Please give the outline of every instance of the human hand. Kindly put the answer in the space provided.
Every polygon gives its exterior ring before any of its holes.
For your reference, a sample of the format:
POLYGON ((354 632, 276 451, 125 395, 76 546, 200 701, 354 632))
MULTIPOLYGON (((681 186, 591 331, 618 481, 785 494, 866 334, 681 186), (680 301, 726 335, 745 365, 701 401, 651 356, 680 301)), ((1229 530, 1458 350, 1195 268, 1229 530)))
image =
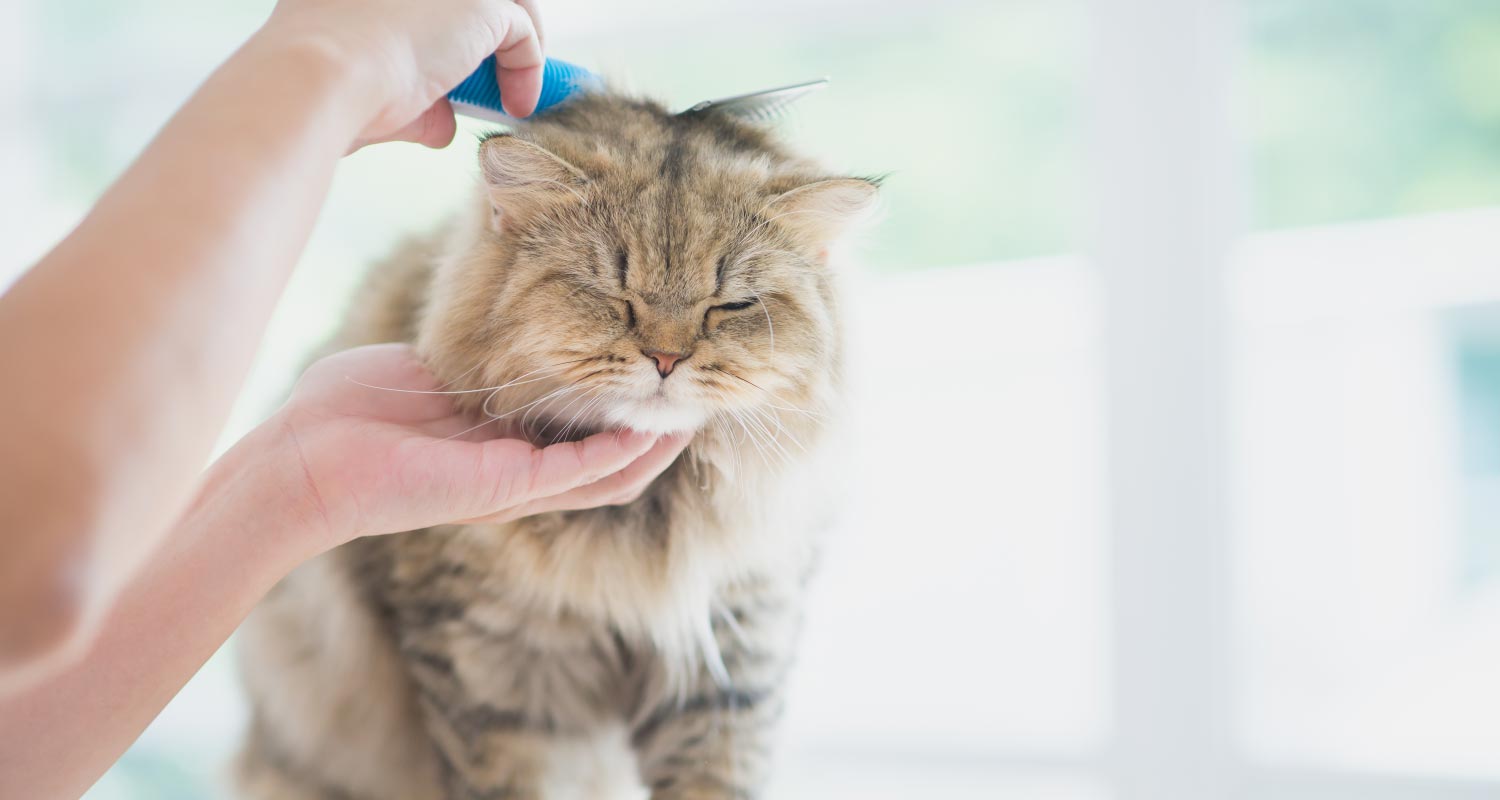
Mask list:
POLYGON ((306 371, 286 406, 262 427, 277 432, 272 438, 286 455, 270 462, 300 475, 291 502, 305 504, 321 529, 315 548, 323 550, 362 535, 406 531, 451 522, 504 521, 538 513, 624 503, 636 498, 678 455, 691 437, 687 433, 659 438, 631 431, 598 434, 578 442, 537 448, 522 439, 490 438, 494 432, 463 434, 475 421, 454 412, 450 395, 421 393, 439 389, 438 383, 407 346, 392 344, 357 348, 322 359, 306 371), (379 391, 370 386, 401 388, 408 391, 379 391))
POLYGON ((350 70, 360 126, 353 148, 380 141, 413 141, 433 147, 444 147, 453 137, 457 126, 445 94, 470 74, 488 54, 496 54, 498 80, 507 114, 520 118, 532 113, 540 95, 543 63, 541 22, 535 0, 280 0, 256 39, 273 46, 311 46, 327 52, 336 66, 350 70))

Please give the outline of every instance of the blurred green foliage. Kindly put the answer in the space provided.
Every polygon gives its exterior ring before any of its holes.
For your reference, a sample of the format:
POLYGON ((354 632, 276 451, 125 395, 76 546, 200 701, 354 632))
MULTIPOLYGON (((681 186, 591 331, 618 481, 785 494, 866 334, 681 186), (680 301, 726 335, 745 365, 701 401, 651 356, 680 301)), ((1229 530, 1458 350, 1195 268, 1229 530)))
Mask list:
POLYGON ((1074 241, 1077 217, 1082 3, 1011 0, 931 11, 918 6, 881 7, 878 13, 836 25, 779 26, 769 30, 687 37, 671 33, 645 48, 637 41, 600 41, 585 53, 567 54, 625 80, 625 87, 670 100, 680 108, 700 100, 828 76, 832 87, 799 103, 780 126, 794 146, 836 169, 855 174, 885 174, 884 219, 867 239, 868 263, 892 269, 977 262, 1064 250, 1074 241))
MULTIPOLYGON (((1043 0, 1004 0, 938 8, 939 13, 888 7, 866 19, 700 35, 678 30, 582 39, 565 57, 593 65, 633 88, 680 103, 828 75, 834 88, 798 107, 785 126, 795 143, 838 169, 859 174, 890 174, 885 193, 886 217, 868 242, 868 261, 879 268, 902 269, 1005 259, 1073 250, 1083 229, 1081 194, 1087 41, 1086 3, 1043 0)), ((1247 0, 1246 126, 1254 200, 1252 225, 1259 230, 1500 203, 1500 3, 1495 0, 1247 0)), ((150 51, 152 42, 198 41, 218 53, 253 27, 269 8, 269 0, 235 0, 209 10, 184 0, 153 0, 130 8, 106 3, 50 3, 41 18, 47 40, 68 40, 75 56, 44 71, 72 84, 110 68, 121 52, 117 32, 134 20, 131 50, 150 51)), ((42 117, 53 139, 57 190, 92 197, 141 143, 144 132, 103 148, 97 118, 129 119, 128 98, 105 93, 84 106, 59 107, 42 117)), ((402 194, 403 203, 426 202, 448 186, 439 180, 431 193, 402 194)))
MULTIPOLYGON (((782 32, 773 51, 757 35, 664 43, 656 49, 604 44, 591 57, 628 75, 653 92, 690 101, 825 74, 834 77, 826 95, 804 102, 790 126, 794 141, 841 169, 892 173, 885 192, 888 214, 869 245, 870 263, 890 270, 967 263, 1067 251, 1078 247, 1084 223, 1081 196, 1088 35, 1085 3, 1008 0, 939 15, 920 15, 879 26, 866 21, 809 35, 782 32)), ((1495 0, 1247 0, 1244 116, 1253 199, 1252 228, 1264 230, 1500 203, 1500 3, 1495 0)))
POLYGON ((1500 2, 1489 0, 1253 0, 1248 3, 1250 46, 1247 70, 1256 226, 1270 228, 1414 213, 1450 208, 1500 203, 1500 2))

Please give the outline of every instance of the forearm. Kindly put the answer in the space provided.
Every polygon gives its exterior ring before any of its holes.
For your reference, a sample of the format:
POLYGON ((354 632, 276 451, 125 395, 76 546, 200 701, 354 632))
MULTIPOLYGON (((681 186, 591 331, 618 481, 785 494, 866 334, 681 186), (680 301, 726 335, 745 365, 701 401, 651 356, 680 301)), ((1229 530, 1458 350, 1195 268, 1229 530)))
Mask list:
POLYGON ((121 755, 199 667, 221 645, 258 600, 293 565, 315 550, 320 522, 305 502, 281 443, 269 440, 275 429, 271 426, 253 434, 212 467, 205 487, 175 527, 167 545, 116 599, 101 631, 78 661, 22 694, 0 700, 0 797, 57 798, 79 796, 121 755))
POLYGON ((28 390, 9 394, 0 434, 6 445, 0 458, 0 525, 16 558, 0 559, 0 663, 26 655, 26 624, 46 626, 48 613, 78 614, 113 591, 182 510, 245 375, 273 306, 309 234, 338 159, 360 129, 349 75, 316 47, 253 40, 209 79, 73 233, 0 300, 0 370, 8 384, 28 390), (92 597, 65 598, 85 585, 92 597))

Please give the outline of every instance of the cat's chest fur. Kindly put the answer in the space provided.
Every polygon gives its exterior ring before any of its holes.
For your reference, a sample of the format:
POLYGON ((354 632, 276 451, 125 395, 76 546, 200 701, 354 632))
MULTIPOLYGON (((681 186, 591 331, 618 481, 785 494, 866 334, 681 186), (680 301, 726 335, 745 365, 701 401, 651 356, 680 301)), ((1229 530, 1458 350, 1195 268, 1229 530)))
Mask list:
POLYGON ((805 515, 808 476, 740 467, 732 477, 713 468, 710 441, 697 452, 684 456, 639 499, 623 506, 541 515, 502 525, 449 526, 356 544, 350 558, 370 601, 387 618, 403 653, 420 673, 426 667, 477 701, 498 682, 522 675, 549 685, 525 687, 524 695, 566 696, 581 706, 573 712, 627 713, 642 673, 664 666, 674 674, 712 659, 715 616, 762 595, 796 593, 813 559, 816 518, 805 515), (535 670, 528 659, 569 665, 564 670, 535 670), (772 512, 790 507, 799 509, 791 515, 772 512))

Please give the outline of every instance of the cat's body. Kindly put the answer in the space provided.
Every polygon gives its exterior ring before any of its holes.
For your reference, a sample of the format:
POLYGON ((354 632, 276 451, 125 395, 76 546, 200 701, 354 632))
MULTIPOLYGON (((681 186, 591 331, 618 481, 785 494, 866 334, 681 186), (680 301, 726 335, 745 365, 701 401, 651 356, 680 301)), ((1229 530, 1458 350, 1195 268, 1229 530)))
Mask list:
POLYGON ((428 242, 410 245, 374 272, 335 346, 410 340, 451 390, 507 388, 456 396, 491 415, 514 409, 523 433, 538 441, 618 427, 698 430, 688 450, 640 497, 623 505, 359 540, 306 564, 278 586, 245 624, 239 642, 256 714, 240 765, 241 792, 247 798, 414 800, 429 798, 731 798, 757 797, 764 782, 818 531, 826 519, 826 415, 837 405, 840 344, 828 244, 871 194, 864 181, 824 178, 810 165, 785 153, 759 130, 716 116, 674 117, 649 104, 600 95, 481 147, 488 192, 471 220, 428 242))

